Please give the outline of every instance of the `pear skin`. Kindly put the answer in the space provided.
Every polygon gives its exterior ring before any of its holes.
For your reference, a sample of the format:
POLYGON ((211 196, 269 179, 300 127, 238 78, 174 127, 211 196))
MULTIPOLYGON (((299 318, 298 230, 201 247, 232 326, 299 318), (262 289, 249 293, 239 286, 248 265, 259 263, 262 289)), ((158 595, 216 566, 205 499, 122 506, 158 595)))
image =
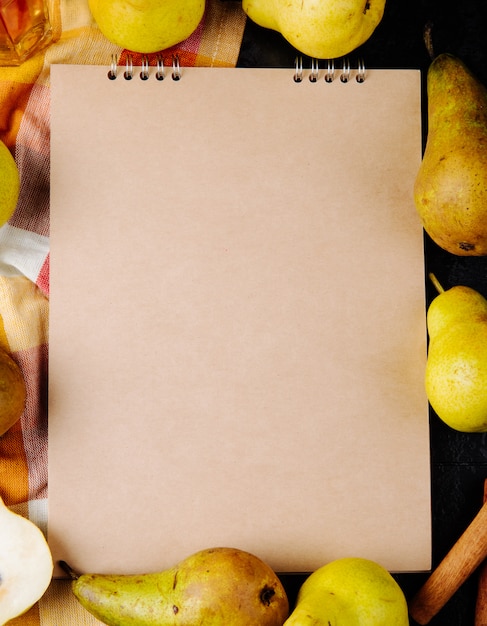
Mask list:
POLYGON ((299 51, 311 57, 319 59, 332 59, 347 55, 369 39, 382 19, 386 0, 242 0, 242 8, 252 21, 263 27, 278 31, 299 51))
POLYGON ((268 565, 252 554, 238 549, 224 547, 203 550, 188 557, 173 568, 161 572, 135 575, 82 574, 73 581, 72 589, 79 602, 98 619, 110 626, 191 626, 195 625, 230 626, 282 626, 289 613, 289 605, 286 593, 278 577, 268 565))
POLYGON ((1 179, 0 190, 0 227, 4 225, 12 216, 16 207, 20 191, 20 174, 15 160, 7 146, 0 140, 0 173, 1 179))
POLYGON ((164 50, 185 40, 196 30, 202 19, 205 8, 205 0, 137 0, 89 0, 89 7, 93 17, 103 35, 109 40, 119 46, 135 52, 146 53, 152 53, 164 50))
POLYGON ((388 571, 379 564, 371 560, 357 557, 347 557, 332 561, 313 572, 304 582, 299 590, 294 610, 283 626, 409 626, 409 621, 407 603, 403 591, 388 571))
POLYGON ((425 375, 425 386, 428 399, 437 416, 453 429, 464 432, 487 432, 487 301, 477 290, 464 286, 456 286, 439 294, 430 304, 427 315, 427 323, 430 340, 425 375))
POLYGON ((7 352, 0 347, 0 436, 6 433, 21 417, 24 411, 27 397, 27 389, 23 374, 19 366, 7 352))
POLYGON ((425 150, 414 185, 414 201, 425 231, 438 246, 453 254, 460 256, 483 256, 487 254, 487 90, 461 60, 449 54, 441 54, 432 61, 428 70, 427 81, 428 115, 428 132, 425 150))

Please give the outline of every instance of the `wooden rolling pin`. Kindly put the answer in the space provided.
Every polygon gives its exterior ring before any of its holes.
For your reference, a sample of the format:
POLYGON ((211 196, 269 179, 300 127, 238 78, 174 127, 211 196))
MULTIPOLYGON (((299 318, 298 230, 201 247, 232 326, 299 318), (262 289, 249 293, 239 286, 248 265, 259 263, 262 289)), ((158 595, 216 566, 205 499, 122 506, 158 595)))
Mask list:
MULTIPOLYGON (((483 563, 479 572, 477 600, 476 599, 475 619, 474 626, 487 626, 487 563, 483 563)), ((487 479, 484 483, 484 495, 483 499, 484 505, 487 501, 487 479)))
MULTIPOLYGON (((420 625, 426 625, 440 610, 466 580, 482 563, 487 556, 487 502, 484 501, 483 506, 465 531, 410 602, 409 607, 409 612, 412 618, 420 625)), ((487 622, 478 622, 483 626, 487 622)))

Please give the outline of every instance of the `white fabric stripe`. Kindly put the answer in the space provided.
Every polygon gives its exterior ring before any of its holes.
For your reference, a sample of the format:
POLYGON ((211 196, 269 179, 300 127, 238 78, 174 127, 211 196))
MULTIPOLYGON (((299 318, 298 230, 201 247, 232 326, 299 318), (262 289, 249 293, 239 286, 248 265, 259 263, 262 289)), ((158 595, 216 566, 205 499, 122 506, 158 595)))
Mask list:
POLYGON ((42 235, 13 226, 7 223, 0 230, 0 274, 6 276, 24 275, 35 283, 48 254, 49 250, 49 238, 42 235))
POLYGON ((28 505, 28 515, 30 520, 40 528, 43 533, 47 536, 47 518, 48 502, 47 498, 42 498, 44 499, 29 500, 28 505))

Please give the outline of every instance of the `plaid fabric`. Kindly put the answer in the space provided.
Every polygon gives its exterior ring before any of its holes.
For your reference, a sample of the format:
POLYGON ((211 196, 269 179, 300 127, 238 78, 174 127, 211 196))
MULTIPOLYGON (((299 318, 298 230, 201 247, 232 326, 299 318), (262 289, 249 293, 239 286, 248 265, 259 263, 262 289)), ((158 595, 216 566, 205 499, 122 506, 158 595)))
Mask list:
MULTIPOLYGON (((0 345, 7 349, 21 366, 27 385, 28 394, 26 408, 21 420, 0 438, 0 494, 6 504, 46 530, 48 486, 47 465, 47 383, 49 284, 49 114, 50 107, 49 70, 52 63, 107 65, 107 72, 114 54, 119 65, 125 65, 127 52, 106 40, 93 21, 86 0, 52 0, 51 17, 55 41, 43 52, 16 68, 0 68, 0 137, 14 154, 21 175, 21 190, 17 208, 9 223, 0 229, 0 345)), ((189 39, 163 53, 166 63, 177 52, 181 66, 235 66, 245 25, 245 17, 239 1, 208 0, 203 21, 189 39)), ((42 600, 24 615, 13 620, 12 624, 52 626, 100 624, 74 600, 67 581, 54 581, 42 600)), ((132 54, 133 65, 141 65, 140 55, 132 54)), ((151 66, 157 62, 152 54, 149 59, 151 66)))

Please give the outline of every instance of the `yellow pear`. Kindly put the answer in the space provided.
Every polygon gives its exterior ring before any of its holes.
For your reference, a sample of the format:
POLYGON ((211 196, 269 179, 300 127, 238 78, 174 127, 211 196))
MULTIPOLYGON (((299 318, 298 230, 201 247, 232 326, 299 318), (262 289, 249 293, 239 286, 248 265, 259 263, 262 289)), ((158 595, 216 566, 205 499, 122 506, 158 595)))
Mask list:
POLYGON ((374 561, 357 557, 348 557, 333 561, 316 570, 305 580, 298 593, 295 608, 283 626, 409 626, 407 603, 403 591, 388 571, 374 561))
POLYGON ((94 19, 103 35, 113 43, 132 52, 148 53, 158 52, 177 44, 189 37, 197 28, 203 16, 205 8, 205 0, 89 0, 89 6, 94 19))
POLYGON ((386 0, 242 0, 242 6, 246 14, 258 25, 277 31, 299 51, 311 57, 319 59, 333 59, 350 53, 369 39, 382 19, 386 0))
POLYGON ((26 394, 26 387, 22 372, 17 364, 5 350, 0 347, 0 436, 10 429, 20 418, 25 408, 26 394))
POLYGON ((44 594, 51 581, 53 570, 53 563, 52 556, 44 536, 40 529, 31 521, 11 511, 0 498, 0 625, 4 625, 12 619, 24 613, 36 603, 44 594))
POLYGON ((256 556, 238 549, 223 547, 203 550, 191 555, 172 568, 161 572, 138 575, 83 574, 78 577, 70 572, 74 579, 72 584, 73 592, 81 604, 98 619, 108 625, 143 626, 249 626, 282 626, 289 612, 288 599, 280 580, 270 567, 256 556))
POLYGON ((20 181, 19 172, 15 161, 8 147, 0 140, 0 227, 4 225, 12 216, 16 207, 20 190, 20 181))
POLYGON ((441 54, 434 59, 430 65, 427 76, 428 118, 428 132, 425 150, 417 175, 414 187, 414 201, 425 230, 436 244, 453 254, 461 256, 482 256, 487 254, 487 89, 459 59, 449 54, 441 54))
POLYGON ((440 419, 454 429, 463 432, 487 432, 487 301, 478 291, 466 286, 455 286, 440 293, 430 304, 427 314, 427 325, 430 338, 425 376, 425 387, 430 404, 440 419))

